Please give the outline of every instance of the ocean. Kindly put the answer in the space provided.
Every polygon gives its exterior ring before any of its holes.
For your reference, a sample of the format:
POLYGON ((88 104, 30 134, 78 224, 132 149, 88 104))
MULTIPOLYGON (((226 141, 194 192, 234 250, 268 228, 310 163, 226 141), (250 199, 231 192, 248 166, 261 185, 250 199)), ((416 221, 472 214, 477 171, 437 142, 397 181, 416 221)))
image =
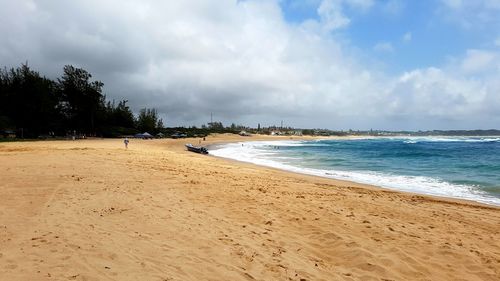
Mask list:
POLYGON ((375 138, 339 139, 304 141, 255 141, 226 144, 210 148, 211 155, 248 162, 295 172, 374 185, 395 190, 453 198, 466 199, 488 204, 500 206, 500 137, 376 137, 375 138))

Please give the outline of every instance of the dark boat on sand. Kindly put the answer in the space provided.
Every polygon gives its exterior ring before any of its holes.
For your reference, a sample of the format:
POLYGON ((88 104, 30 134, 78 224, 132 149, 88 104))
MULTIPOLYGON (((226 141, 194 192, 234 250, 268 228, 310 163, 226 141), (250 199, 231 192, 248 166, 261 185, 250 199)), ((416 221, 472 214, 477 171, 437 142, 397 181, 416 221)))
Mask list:
POLYGON ((191 144, 187 144, 185 145, 187 149, 187 150, 193 152, 203 154, 208 154, 208 150, 204 147, 198 146, 194 146, 191 144))

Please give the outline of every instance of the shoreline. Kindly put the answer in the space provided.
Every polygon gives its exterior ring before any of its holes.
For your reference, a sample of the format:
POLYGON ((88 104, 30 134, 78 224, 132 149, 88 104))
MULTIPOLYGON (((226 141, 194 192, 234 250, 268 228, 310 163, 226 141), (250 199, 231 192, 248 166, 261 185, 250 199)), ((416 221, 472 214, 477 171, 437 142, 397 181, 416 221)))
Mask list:
MULTIPOLYGON (((288 170, 288 169, 271 166, 227 157, 209 154, 209 156, 239 163, 249 164, 264 168, 272 169, 288 173, 314 177, 336 181, 345 182, 345 184, 354 184, 361 185, 367 188, 406 194, 416 196, 422 196, 431 198, 436 201, 449 201, 457 203, 470 204, 476 204, 485 207, 491 207, 496 209, 500 209, 500 204, 490 203, 458 197, 439 195, 421 192, 409 191, 388 187, 346 179, 338 178, 331 176, 315 174, 306 172, 288 170)), ((297 141, 318 140, 339 139, 337 140, 348 139, 357 139, 357 135, 356 137, 344 137, 322 138, 321 137, 315 138, 299 139, 276 139, 274 140, 265 138, 252 140, 248 140, 229 142, 219 142, 208 144, 207 149, 219 147, 229 144, 239 142, 279 141, 297 141)), ((381 138, 385 138, 385 136, 381 136, 381 138)))
MULTIPOLYGON (((0 144, 0 215, 0 276, 10 280, 325 280, 495 280, 500 273, 500 213, 498 208, 461 200, 445 200, 429 196, 409 194, 356 183, 294 173, 223 158, 209 157, 186 151, 183 143, 199 144, 197 139, 163 140, 131 140, 127 151, 121 139, 89 140, 0 144)), ((210 136, 203 144, 241 140, 246 138, 230 136, 210 136)))
POLYGON ((287 170, 269 166, 261 165, 250 162, 242 161, 234 159, 211 155, 206 156, 211 157, 232 163, 238 165, 247 165, 261 169, 267 169, 281 173, 288 174, 288 176, 310 177, 310 178, 318 180, 328 180, 335 184, 342 186, 348 186, 371 191, 377 191, 391 193, 398 195, 402 195, 410 197, 415 197, 432 202, 447 204, 470 206, 496 210, 500 210, 500 205, 489 204, 477 201, 459 198, 440 196, 429 194, 398 190, 375 185, 342 179, 297 172, 287 170))

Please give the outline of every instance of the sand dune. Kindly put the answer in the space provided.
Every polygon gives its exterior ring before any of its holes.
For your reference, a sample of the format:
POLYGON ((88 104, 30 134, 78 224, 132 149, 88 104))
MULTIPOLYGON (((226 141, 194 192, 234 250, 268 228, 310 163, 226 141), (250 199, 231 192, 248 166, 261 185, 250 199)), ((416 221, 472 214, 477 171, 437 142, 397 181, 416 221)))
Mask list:
MULTIPOLYGON (((364 185, 295 174, 186 152, 183 147, 184 140, 131 140, 128 150, 124 150, 122 140, 103 140, 0 143, 0 280, 497 280, 500 275, 500 209, 464 201, 448 200, 382 190, 364 185)), ((250 138, 220 136, 207 138, 207 142, 246 140, 250 138)))

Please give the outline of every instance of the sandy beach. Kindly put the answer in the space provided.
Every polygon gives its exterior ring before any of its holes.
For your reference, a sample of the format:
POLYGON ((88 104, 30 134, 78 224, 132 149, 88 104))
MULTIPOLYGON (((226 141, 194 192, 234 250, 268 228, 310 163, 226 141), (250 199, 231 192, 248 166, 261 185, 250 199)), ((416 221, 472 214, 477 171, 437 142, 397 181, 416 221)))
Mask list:
MULTIPOLYGON (((424 280, 498 280, 500 273, 500 208, 467 201, 451 200, 385 190, 365 185, 298 174, 187 152, 183 145, 188 142, 198 145, 199 139, 177 140, 131 140, 127 151, 121 139, 18 142, 0 144, 0 280, 424 280)), ((256 137, 222 136, 208 136, 204 144, 252 140, 256 137)))

